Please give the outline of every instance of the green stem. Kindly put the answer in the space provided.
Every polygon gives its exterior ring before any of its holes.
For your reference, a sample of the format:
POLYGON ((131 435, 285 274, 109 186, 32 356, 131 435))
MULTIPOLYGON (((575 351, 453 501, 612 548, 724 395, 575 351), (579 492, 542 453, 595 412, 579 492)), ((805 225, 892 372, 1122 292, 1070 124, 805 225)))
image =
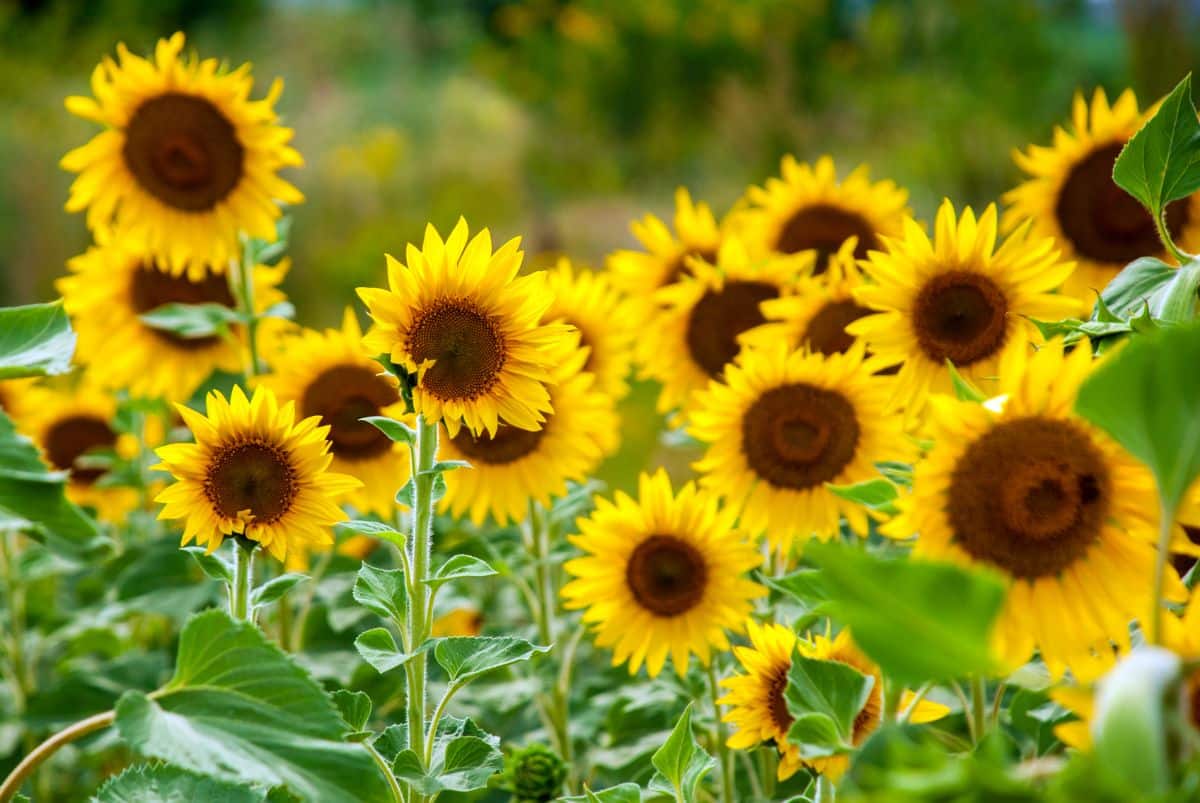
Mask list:
POLYGON ((973 730, 976 743, 982 741, 987 729, 987 717, 986 682, 982 676, 973 676, 971 680, 971 695, 972 711, 971 716, 975 724, 973 730))
POLYGON ((1168 560, 1172 527, 1175 517, 1175 510, 1160 494, 1159 505, 1160 513, 1159 534, 1154 575, 1150 638, 1151 644, 1160 644, 1162 635, 1163 609, 1163 598, 1165 586, 1166 568, 1168 560))
POLYGON ((229 278, 231 291, 239 305, 239 309, 246 321, 248 356, 245 371, 247 379, 257 376, 261 371, 261 365, 259 361, 257 336, 258 320, 255 298, 254 275, 254 266, 248 239, 243 246, 241 258, 237 260, 231 260, 229 278))
POLYGON ((0 787, 0 803, 8 803, 20 790, 26 780, 38 767, 61 747, 75 740, 111 725, 115 718, 115 712, 110 710, 82 720, 54 734, 39 745, 22 760, 11 772, 0 787))
POLYGON ((429 727, 430 737, 427 741, 425 748, 425 763, 427 767, 432 761, 432 756, 436 732, 447 705, 452 697, 462 688, 464 684, 450 684, 437 705, 430 720, 429 727))
POLYGON ((253 548, 244 546, 239 539, 235 545, 235 552, 236 558, 233 582, 230 591, 230 605, 231 615, 235 620, 244 621, 250 621, 249 599, 252 581, 253 548))
POLYGON ((3 573, 3 580, 6 602, 9 611, 10 627, 8 652, 13 674, 15 699, 18 713, 24 711, 25 702, 33 691, 34 677, 24 652, 26 610, 24 589, 16 575, 17 534, 8 532, 0 533, 0 569, 3 573))
MULTIPOLYGON (((435 476, 432 472, 438 449, 438 424, 427 421, 423 414, 418 414, 416 424, 416 442, 411 451, 413 492, 412 535, 408 545, 410 570, 408 577, 409 602, 407 619, 408 641, 411 650, 418 650, 429 637, 431 594, 425 582, 429 574, 432 547, 433 491, 435 476)), ((426 756, 426 685, 427 655, 423 651, 406 664, 407 698, 407 719, 410 748, 419 756, 426 756)), ((424 796, 414 792, 411 796, 412 803, 422 803, 424 796)))
POLYGON ((883 680, 882 697, 883 707, 882 718, 884 722, 890 722, 896 719, 899 709, 901 699, 903 692, 903 687, 890 678, 885 677, 883 680))
POLYGON ((308 587, 305 594, 304 600, 300 607, 300 612, 295 621, 291 638, 294 651, 298 652, 303 649, 306 633, 307 624, 318 586, 332 560, 333 552, 331 550, 322 554, 313 568, 310 581, 306 584, 308 587))
POLYGON ((368 740, 361 743, 379 768, 386 780, 394 803, 405 803, 406 797, 404 792, 386 760, 368 740))
POLYGON ((1172 256, 1178 261, 1180 265, 1184 265, 1192 260, 1192 256, 1183 251, 1176 246, 1165 223, 1165 207, 1159 214, 1154 216, 1156 226, 1159 237, 1165 247, 1172 256))
POLYGON ((836 798, 836 790, 832 781, 826 776, 822 774, 817 776, 815 801, 818 803, 833 803, 836 798))
POLYGON ((721 717, 721 710, 718 701, 720 694, 720 690, 714 662, 710 662, 707 668, 707 673, 709 684, 710 697, 716 724, 716 747, 719 758, 722 794, 720 799, 724 803, 735 803, 737 799, 735 793, 735 766, 732 753, 726 743, 727 738, 725 725, 721 717))

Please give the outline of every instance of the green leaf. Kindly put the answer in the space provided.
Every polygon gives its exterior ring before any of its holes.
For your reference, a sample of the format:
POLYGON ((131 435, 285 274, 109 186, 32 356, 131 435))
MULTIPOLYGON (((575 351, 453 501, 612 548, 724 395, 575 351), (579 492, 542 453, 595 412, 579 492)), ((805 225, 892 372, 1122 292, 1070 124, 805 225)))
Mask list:
POLYGON ((416 431, 402 421, 382 416, 370 416, 359 419, 374 426, 394 442, 414 445, 416 441, 416 431))
POLYGON ((986 395, 967 379, 961 375, 950 360, 946 358, 946 364, 951 380, 952 386, 956 396, 960 400, 981 403, 987 399, 986 395))
POLYGON ((824 608, 833 618, 852 630, 857 645, 891 677, 906 685, 915 686, 928 681, 946 681, 972 674, 986 674, 995 668, 989 647, 992 626, 1004 602, 1004 585, 990 573, 971 571, 949 564, 902 558, 875 556, 856 546, 813 541, 805 547, 805 557, 822 571, 821 585, 830 597, 824 608))
POLYGON ((1200 127, 1191 94, 1191 77, 1190 72, 1162 102, 1155 114, 1129 139, 1114 163, 1113 180, 1156 216, 1172 201, 1187 197, 1200 188, 1200 127))
POLYGON ((1200 372, 1200 326, 1191 324, 1161 330, 1134 338, 1128 345, 1100 364, 1083 383, 1077 396, 1076 409, 1078 413, 1105 431, 1153 472, 1163 499, 1169 510, 1176 511, 1188 488, 1200 473, 1200 372))
POLYGON ((341 742, 345 727, 336 707, 320 686, 250 623, 234 621, 222 610, 211 610, 192 617, 181 633, 175 673, 170 682, 153 698, 139 692, 126 692, 116 704, 116 725, 125 741, 138 753, 222 780, 285 788, 302 799, 336 803, 359 801, 390 801, 389 791, 377 767, 361 745, 341 742))
POLYGON ((1176 275, 1176 268, 1156 258, 1144 257, 1129 263, 1104 287, 1098 298, 1092 314, 1093 321, 1104 323, 1120 323, 1135 314, 1167 283, 1176 275))
POLYGON ((692 704, 689 703, 667 740, 652 756, 652 764, 658 771, 682 797, 685 803, 693 803, 698 799, 697 792, 701 780, 717 763, 700 747, 693 733, 691 724, 692 704))
POLYGON ((594 793, 586 784, 583 795, 568 796, 560 798, 561 803, 642 803, 642 788, 635 783, 624 783, 594 793))
POLYGON ((193 545, 181 549, 190 554, 206 575, 212 579, 231 584, 233 580, 233 567, 216 553, 209 553, 205 547, 193 545))
POLYGON ((496 570, 485 561, 473 556, 462 554, 456 554, 438 567, 433 576, 423 581, 426 585, 436 588, 450 581, 465 578, 479 578, 497 575, 496 570))
POLYGON ((355 639, 354 646, 363 660, 382 674, 401 666, 411 660, 414 656, 399 649, 390 631, 379 626, 363 632, 355 639))
POLYGON ((201 775, 175 766, 157 764, 134 766, 109 779, 91 799, 92 803, 186 803, 190 801, 204 801, 208 803, 261 803, 267 800, 266 791, 201 775))
POLYGON ((168 332, 185 339, 207 338, 227 335, 231 324, 238 323, 241 319, 240 314, 237 310, 219 303, 187 304, 173 302, 161 306, 139 316, 142 322, 153 329, 168 332))
POLYGON ((1195 317, 1197 298, 1197 291, 1200 286, 1200 262, 1192 261, 1174 270, 1170 278, 1152 297, 1148 303, 1148 317, 1167 323, 1178 323, 1190 321, 1195 317))
POLYGON ((373 707, 370 696, 363 692, 340 689, 333 693, 332 698, 340 713, 343 720, 350 730, 356 732, 365 730, 370 718, 373 707))
POLYGON ((382 569, 363 562, 358 572, 352 593, 355 601, 382 617, 402 624, 406 619, 408 607, 408 598, 402 569, 382 569))
POLYGON ((470 468, 471 464, 467 461, 463 460, 448 460, 444 461, 438 461, 430 468, 418 473, 418 476, 432 476, 439 475, 448 471, 456 470, 462 468, 470 468))
POLYGON ((424 770, 418 756, 410 749, 402 750, 393 761, 393 773, 400 779, 422 794, 431 795, 444 791, 468 792, 487 787, 490 778, 502 769, 503 761, 498 738, 479 729, 470 719, 460 720, 448 719, 439 724, 439 733, 435 738, 431 764, 428 771, 424 770))
POLYGON ((404 549, 406 542, 406 535, 393 527, 384 523, 368 520, 349 520, 335 525, 343 529, 389 541, 401 549, 404 549))
POLYGON ((525 639, 509 636, 492 636, 488 637, 451 637, 439 639, 433 651, 435 660, 447 673, 452 682, 465 683, 477 676, 509 665, 527 660, 534 655, 547 653, 552 647, 535 645, 525 639))
POLYGON ((55 375, 70 371, 76 340, 61 300, 50 303, 0 308, 0 379, 55 375))
POLYGON ((251 605, 255 608, 273 603, 280 599, 296 585, 309 579, 307 574, 289 572, 274 578, 268 581, 254 590, 251 596, 251 605))
POLYGON ((412 479, 409 479, 396 494, 395 499, 396 503, 403 506, 411 509, 414 505, 414 500, 415 487, 412 479))
POLYGON ((788 741, 798 746, 802 757, 808 759, 826 757, 850 751, 853 747, 853 730, 855 718, 866 705, 875 682, 874 676, 866 675, 845 663, 812 659, 797 654, 793 655, 784 697, 793 721, 788 733, 788 741))
POLYGON ((837 485, 826 482, 825 487, 835 495, 878 512, 890 515, 897 513, 898 509, 895 504, 898 494, 896 486, 886 478, 878 478, 848 485, 837 485))

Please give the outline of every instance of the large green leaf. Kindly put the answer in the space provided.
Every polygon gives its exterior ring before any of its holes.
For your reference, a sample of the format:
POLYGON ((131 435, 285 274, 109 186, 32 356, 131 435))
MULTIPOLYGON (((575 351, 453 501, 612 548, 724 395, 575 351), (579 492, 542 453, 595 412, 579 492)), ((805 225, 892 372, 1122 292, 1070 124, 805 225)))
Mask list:
POLYGON ((698 798, 698 789, 702 780, 716 765, 716 761, 704 751, 695 738, 691 725, 692 705, 689 703, 667 740, 652 756, 652 764, 661 776, 685 803, 694 803, 698 798))
POLYGON ((358 573, 352 592, 355 601, 382 617, 402 624, 407 619, 408 600, 403 571, 399 569, 391 570, 383 569, 363 563, 358 573))
POLYGON ((853 746, 853 728, 856 717, 865 706, 874 687, 875 677, 866 675, 845 663, 808 658, 797 654, 793 656, 784 696, 793 721, 788 733, 788 741, 798 746, 802 757, 808 759, 826 757, 850 751, 853 746))
POLYGON ((993 575, 935 562, 896 557, 881 557, 851 545, 812 541, 805 548, 805 557, 822 570, 821 587, 829 597, 822 609, 853 632, 855 643, 891 677, 907 685, 949 680, 972 674, 986 674, 996 667, 988 649, 992 625, 1004 602, 1004 586, 993 575))
POLYGON ((522 638, 507 636, 489 637, 450 637, 438 639, 434 651, 434 659, 448 674, 452 682, 464 683, 484 673, 526 660, 534 655, 548 652, 551 647, 535 645, 522 638))
POLYGON ((208 777, 174 766, 158 764, 135 766, 108 780, 91 799, 92 803, 192 803, 197 800, 206 803, 261 803, 267 800, 267 791, 208 777))
POLYGON ((0 379, 63 374, 70 370, 76 337, 71 328, 61 300, 50 303, 4 308, 0 308, 0 379))
POLYGON ((1154 257, 1144 257, 1129 263, 1103 288, 1092 314, 1092 323, 1115 323, 1137 314, 1153 300, 1156 294, 1176 275, 1177 269, 1154 257))
POLYGON ((622 783, 622 784, 594 792, 585 785, 584 794, 564 797, 560 798, 561 803, 642 803, 642 789, 635 783, 622 783))
POLYGON ((251 624, 233 621, 224 611, 211 610, 193 617, 181 632, 175 675, 162 691, 153 696, 128 691, 116 705, 118 731, 135 751, 215 778, 270 787, 282 787, 303 799, 334 803, 391 800, 384 779, 363 746, 340 741, 346 728, 336 707, 320 686, 251 624))
POLYGON ((1165 504, 1174 512, 1200 471, 1200 369, 1200 326, 1191 324, 1165 329, 1137 337, 1124 348, 1095 369, 1080 388, 1076 402, 1076 411, 1105 431, 1153 471, 1165 504))
POLYGON ((1164 207, 1172 201, 1187 197, 1200 188, 1200 127, 1191 94, 1191 77, 1189 73, 1162 102, 1155 114, 1127 142, 1114 164, 1113 178, 1116 183, 1136 198, 1153 214, 1158 215, 1164 207))
POLYGON ((395 746, 402 748, 393 759, 393 771, 396 777, 420 793, 430 795, 445 791, 468 792, 486 787, 490 778, 503 768, 503 757, 499 749, 499 738, 481 729, 470 719, 447 717, 439 722, 438 732, 435 736, 430 767, 426 770, 417 754, 407 747, 407 739, 395 746))

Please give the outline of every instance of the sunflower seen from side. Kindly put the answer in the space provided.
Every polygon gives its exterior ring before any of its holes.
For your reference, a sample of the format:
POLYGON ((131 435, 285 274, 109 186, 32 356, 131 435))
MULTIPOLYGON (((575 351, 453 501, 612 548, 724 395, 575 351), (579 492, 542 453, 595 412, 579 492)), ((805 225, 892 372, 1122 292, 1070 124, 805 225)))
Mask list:
POLYGON ((650 677, 658 676, 669 656, 679 676, 685 675, 692 653, 706 666, 714 649, 725 650, 729 647, 726 631, 742 632, 754 599, 765 594, 765 589, 745 576, 762 561, 752 542, 735 529, 736 514, 720 509, 715 498, 688 482, 676 495, 664 470, 653 474, 640 476, 638 500, 618 491, 612 502, 599 498, 594 513, 578 522, 579 534, 568 537, 585 555, 565 562, 565 569, 572 578, 560 591, 567 609, 584 609, 583 621, 594 628, 596 645, 613 650, 613 666, 627 663, 631 675, 644 664, 650 677))
POLYGON ((706 446, 705 456, 694 465, 702 473, 701 483, 740 513, 740 526, 750 534, 765 534, 771 547, 786 556, 795 539, 835 537, 844 517, 856 533, 867 534, 866 508, 834 495, 825 484, 846 485, 877 478, 876 462, 907 459, 913 455, 899 416, 886 414, 893 379, 874 375, 865 360, 861 343, 844 354, 824 355, 790 350, 781 341, 769 347, 748 349, 726 372, 724 383, 711 382, 689 414, 689 432, 706 446))
POLYGON ((461 219, 444 242, 432 225, 427 227, 422 248, 409 244, 405 264, 387 256, 389 289, 359 288, 358 293, 375 321, 363 341, 370 352, 384 354, 415 377, 413 396, 415 412, 432 422, 443 422, 451 438, 464 426, 473 434, 496 434, 501 421, 518 429, 537 430, 551 408, 548 389, 553 363, 573 332, 565 323, 541 323, 551 300, 541 273, 518 277, 522 259, 518 238, 509 241, 493 253, 490 233, 485 228, 468 242, 468 225, 461 219))
POLYGON ((543 319, 547 321, 561 321, 575 327, 580 332, 580 345, 588 350, 583 369, 595 375, 597 387, 619 400, 629 392, 628 377, 632 360, 631 343, 634 329, 628 305, 613 286, 608 274, 582 269, 575 269, 567 259, 561 259, 554 268, 545 272, 547 291, 552 299, 543 319))
MULTIPOLYGON (((912 493, 900 501, 901 514, 881 528, 885 534, 904 539, 917 534, 914 555, 997 570, 1009 589, 994 633, 998 657, 1015 668, 1038 651, 1052 674, 1058 677, 1069 667, 1077 677, 1094 677, 1112 657, 1111 643, 1121 650, 1129 649, 1129 622, 1146 614, 1154 569, 1158 523, 1155 484, 1149 471, 1098 430, 1073 413, 1076 393, 1094 362, 1086 340, 1067 355, 1057 338, 1031 356, 1017 351, 1001 364, 1000 395, 984 405, 939 395, 932 399, 928 433, 935 446, 915 467, 912 493)), ((1172 602, 1184 599, 1187 593, 1173 569, 1167 565, 1166 595, 1172 602)))
MULTIPOLYGON (((1024 221, 1031 220, 1033 235, 1054 237, 1065 258, 1076 261, 1078 266, 1062 289, 1080 301, 1083 313, 1094 305, 1097 295, 1127 263, 1147 255, 1167 258, 1150 214, 1112 180, 1114 162, 1123 147, 1144 121, 1133 92, 1127 89, 1111 105, 1103 89, 1096 90, 1089 104, 1080 93, 1073 100, 1071 130, 1057 126, 1050 146, 1030 145, 1026 151, 1016 151, 1013 157, 1028 179, 1003 197, 1008 207, 1003 218, 1004 230, 1012 230, 1024 221)), ((1168 204, 1165 223, 1174 240, 1186 250, 1200 250, 1200 194, 1168 204)))
POLYGON ((159 519, 184 519, 182 545, 194 541, 212 553, 228 537, 237 535, 257 543, 280 562, 292 555, 329 547, 332 543, 331 526, 348 518, 335 501, 360 486, 358 479, 328 470, 333 458, 326 438, 330 427, 321 425, 319 415, 297 420, 293 401, 280 406, 273 392, 260 385, 249 399, 241 388, 235 386, 228 400, 219 390, 207 394, 205 415, 179 404, 175 406, 196 439, 194 443, 169 444, 155 450, 161 461, 155 468, 170 473, 176 480, 155 498, 163 507, 159 519))
POLYGON ((304 196, 277 174, 281 168, 302 165, 301 157, 289 144, 293 130, 279 125, 274 107, 283 85, 277 80, 263 99, 250 100, 253 81, 249 63, 231 71, 214 58, 183 57, 184 34, 178 33, 157 43, 152 59, 141 58, 118 44, 118 59, 105 57, 92 73, 93 97, 69 96, 65 106, 74 114, 105 126, 90 142, 64 155, 61 167, 78 175, 71 187, 67 211, 87 211, 87 224, 93 231, 116 223, 125 236, 140 242, 175 273, 188 271, 199 281, 207 267, 220 273, 231 259, 240 258, 239 233, 274 242, 281 203, 300 203, 304 196))
POLYGON ((846 332, 865 341, 879 366, 898 366, 895 407, 906 407, 914 417, 923 410, 929 392, 951 392, 952 385, 947 361, 985 393, 993 396, 998 366, 1003 356, 1028 350, 1041 337, 1030 319, 1057 320, 1075 314, 1078 304, 1069 297, 1052 293, 1069 275, 1074 265, 1060 260, 1052 239, 1028 237, 1028 226, 1023 226, 996 247, 997 211, 991 204, 978 219, 968 206, 958 216, 948 199, 938 210, 933 241, 912 218, 906 221, 902 239, 884 238, 885 251, 873 251, 861 265, 875 282, 855 289, 855 300, 877 312, 848 324, 846 332))

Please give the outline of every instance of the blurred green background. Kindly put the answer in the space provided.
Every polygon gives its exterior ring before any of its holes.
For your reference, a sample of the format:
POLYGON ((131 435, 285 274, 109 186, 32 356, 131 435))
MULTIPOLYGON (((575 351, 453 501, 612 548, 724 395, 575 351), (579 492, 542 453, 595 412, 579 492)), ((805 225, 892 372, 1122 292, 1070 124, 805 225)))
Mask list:
POLYGON ((1165 92, 1192 64, 1200 21, 1195 2, 1024 0, 765 0, 507 1, 124 0, 0 1, 0 304, 48 298, 66 259, 87 247, 83 217, 62 211, 70 177, 56 166, 62 154, 92 136, 96 127, 65 113, 62 98, 87 91, 90 69, 121 40, 146 53, 157 37, 182 28, 201 54, 253 62, 262 92, 277 74, 287 81, 280 107, 308 164, 289 176, 309 198, 295 213, 294 270, 286 285, 304 323, 332 324, 357 285, 381 280, 384 251, 399 252, 430 220, 446 228, 461 212, 474 227, 490 226, 500 238, 522 233, 529 253, 564 251, 593 265, 614 248, 633 245, 627 222, 646 210, 668 213, 673 187, 684 183, 722 212, 746 186, 774 173, 783 152, 808 159, 829 151, 846 170, 859 160, 910 188, 917 213, 927 216, 944 194, 960 202, 985 203, 1018 181, 1010 150, 1031 141, 1047 142, 1053 124, 1066 118, 1074 89, 1135 87, 1143 99, 1165 92))

